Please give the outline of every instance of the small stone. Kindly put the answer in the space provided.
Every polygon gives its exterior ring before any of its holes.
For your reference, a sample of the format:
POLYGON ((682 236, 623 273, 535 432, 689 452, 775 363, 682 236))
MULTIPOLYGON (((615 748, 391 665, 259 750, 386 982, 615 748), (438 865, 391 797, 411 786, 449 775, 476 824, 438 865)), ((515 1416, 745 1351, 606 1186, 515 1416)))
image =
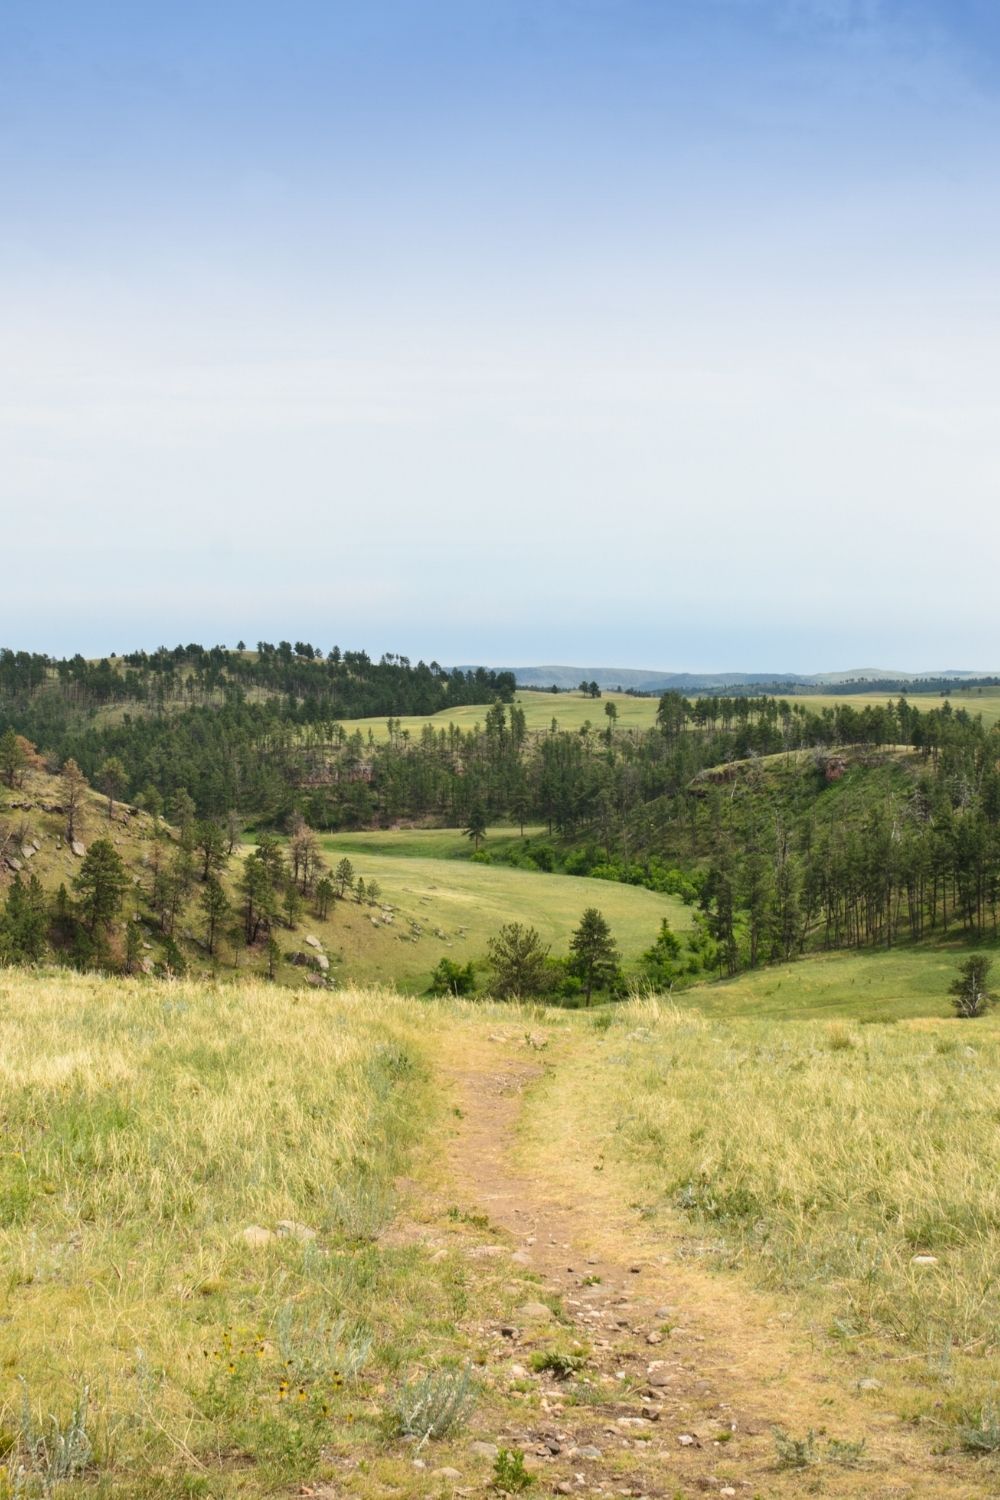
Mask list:
POLYGON ((517 1314, 523 1321, 550 1321, 553 1317, 553 1313, 548 1306, 537 1301, 528 1301, 517 1309, 517 1314))
POLYGON ((461 1473, 457 1469, 445 1466, 435 1469, 431 1471, 431 1477, 435 1479, 439 1479, 451 1481, 457 1481, 461 1479, 461 1473))
POLYGON ((309 1226, 290 1220, 280 1220, 277 1225, 277 1233, 279 1237, 293 1238, 303 1242, 317 1239, 317 1232, 309 1226))
POLYGON ((657 1345, 663 1341, 663 1334, 655 1330, 646 1335, 646 1343, 650 1345, 657 1345))
POLYGON ((603 1457, 602 1450, 591 1444, 572 1448, 569 1452, 569 1457, 578 1459, 580 1458, 598 1460, 603 1457))
POLYGON ((695 1435, 685 1433, 678 1436, 678 1441, 681 1446, 690 1447, 692 1446, 697 1447, 701 1446, 695 1435))
POLYGON ((319 949, 322 945, 319 939, 312 934, 305 936, 304 941, 306 944, 314 948, 319 949))
POLYGON ((81 858, 86 854, 86 847, 80 840, 72 840, 70 847, 74 856, 81 858))
POLYGON ((487 1441, 475 1441, 470 1444, 470 1450, 473 1454, 491 1459, 496 1459, 498 1452, 498 1448, 495 1443, 487 1441))
POLYGON ((647 1383, 654 1388, 662 1388, 673 1382, 674 1377, 668 1369, 664 1361, 654 1361, 647 1368, 647 1383))
POLYGON ((524 1366, 515 1363, 510 1365, 510 1375, 515 1379, 524 1379, 528 1377, 528 1371, 524 1366))
POLYGON ((632 1264, 629 1268, 630 1274, 638 1274, 642 1272, 643 1267, 639 1264, 632 1264))
POLYGON ((252 1248, 257 1248, 267 1245, 276 1239, 276 1235, 270 1230, 260 1225, 251 1225, 244 1229, 242 1237, 246 1245, 252 1248))
POLYGON ((869 1377, 858 1381, 857 1385, 859 1390, 866 1391, 878 1391, 883 1389, 883 1383, 875 1378, 869 1377))
POLYGON ((484 1245, 470 1248, 466 1253, 468 1258, 477 1260, 482 1259, 491 1259, 501 1257, 505 1254, 505 1247, 498 1245, 484 1245))
POLYGON ((725 1486, 720 1489, 720 1495, 724 1497, 735 1497, 737 1494, 737 1490, 731 1486, 725 1486))
POLYGON ((929 1254, 915 1254, 911 1259, 911 1264, 924 1266, 937 1265, 939 1260, 936 1256, 929 1254))

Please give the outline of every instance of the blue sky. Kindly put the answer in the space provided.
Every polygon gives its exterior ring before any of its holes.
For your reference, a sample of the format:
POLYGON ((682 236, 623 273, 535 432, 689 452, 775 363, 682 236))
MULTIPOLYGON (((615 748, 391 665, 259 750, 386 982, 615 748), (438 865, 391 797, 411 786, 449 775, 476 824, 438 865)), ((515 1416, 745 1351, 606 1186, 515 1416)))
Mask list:
POLYGON ((168 641, 303 638, 452 660, 800 670, 860 666, 1000 668, 993 598, 1000 490, 999 8, 989 0, 404 0, 136 5, 8 0, 0 17, 0 501, 5 547, 0 643, 57 651, 100 652, 168 641))

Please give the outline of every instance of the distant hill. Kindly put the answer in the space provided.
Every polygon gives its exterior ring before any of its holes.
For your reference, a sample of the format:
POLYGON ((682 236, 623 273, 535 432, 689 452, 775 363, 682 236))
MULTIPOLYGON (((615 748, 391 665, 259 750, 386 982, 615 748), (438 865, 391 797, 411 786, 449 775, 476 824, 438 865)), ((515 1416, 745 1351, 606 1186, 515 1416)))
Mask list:
MULTIPOLYGON (((617 667, 574 666, 559 664, 546 664, 537 666, 506 667, 500 670, 513 673, 519 687, 574 689, 583 681, 595 681, 602 690, 622 689, 643 692, 662 692, 674 689, 687 693, 724 688, 781 685, 806 688, 858 683, 908 683, 977 680, 996 674, 959 670, 914 672, 867 667, 838 672, 803 674, 779 671, 751 673, 743 672, 697 673, 617 667)), ((476 668, 463 666, 455 670, 466 672, 476 668)))

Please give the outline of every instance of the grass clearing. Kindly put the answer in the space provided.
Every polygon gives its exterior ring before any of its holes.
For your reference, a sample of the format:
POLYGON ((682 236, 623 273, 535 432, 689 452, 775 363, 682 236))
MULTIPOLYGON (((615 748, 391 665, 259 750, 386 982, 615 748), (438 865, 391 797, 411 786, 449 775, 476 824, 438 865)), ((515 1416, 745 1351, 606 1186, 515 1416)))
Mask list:
MULTIPOLYGON (((334 836, 338 857, 342 854, 353 856, 385 855, 395 858, 470 859, 474 852, 473 841, 459 828, 400 828, 386 830, 339 832, 334 836)), ((518 848, 522 843, 520 832, 508 823, 487 827, 481 847, 492 854, 518 848)), ((544 825, 525 825, 524 839, 541 838, 545 833, 544 825)))
MULTIPOLYGON (((331 956, 342 955, 336 970, 359 982, 393 982, 410 993, 426 989, 431 971, 443 955, 461 963, 486 956, 488 939, 505 923, 515 921, 534 925, 556 954, 566 953, 570 936, 586 907, 597 906, 608 920, 626 963, 633 962, 654 942, 664 917, 679 932, 691 926, 691 913, 678 898, 612 882, 528 871, 412 853, 420 844, 420 832, 403 830, 396 834, 322 836, 321 845, 331 867, 346 855, 365 882, 377 881, 383 901, 398 909, 391 927, 372 927, 372 912, 349 901, 335 903, 329 923, 323 924, 331 956), (405 855, 361 851, 391 848, 396 838, 405 855)), ((431 831, 431 841, 452 844, 456 835, 447 831, 431 831)))
MULTIPOLYGON (((596 700, 575 691, 554 694, 534 689, 519 689, 514 698, 524 712, 529 732, 548 731, 554 718, 560 730, 578 730, 587 722, 600 731, 607 727, 606 703, 613 703, 617 711, 617 729, 648 729, 654 727, 659 703, 658 697, 643 698, 606 691, 596 700)), ((484 723, 488 705, 465 705, 428 716, 403 716, 398 721, 403 731, 416 739, 427 724, 436 729, 446 729, 451 725, 467 730, 484 723)), ((845 694, 802 693, 787 695, 787 700, 818 714, 822 709, 850 706, 860 710, 866 707, 881 707, 900 696, 882 691, 845 694)), ((955 708, 964 707, 972 716, 981 713, 987 728, 1000 720, 1000 693, 956 688, 946 696, 955 708)), ((339 721, 348 734, 358 731, 381 742, 389 738, 386 717, 346 719, 339 721)), ((910 692, 904 696, 922 712, 941 707, 945 700, 937 693, 910 692)), ((686 695, 693 702, 700 694, 693 692, 686 695)))
MULTIPOLYGON (((554 694, 523 688, 515 694, 515 701, 524 711, 527 729, 531 732, 548 732, 554 718, 559 729, 578 730, 588 721, 596 729, 606 729, 608 721, 605 705, 610 702, 616 706, 618 729, 649 728, 655 724, 658 705, 658 698, 640 698, 622 693, 605 692, 597 700, 576 692, 554 694)), ((425 726, 430 725, 436 730, 446 730, 451 724, 466 731, 484 723, 489 705, 464 705, 427 716, 413 715, 400 717, 397 721, 402 731, 417 739, 425 726)), ((375 741, 383 741, 389 738, 386 717, 347 719, 338 721, 348 734, 358 731, 367 737, 370 732, 375 741)))
MULTIPOLYGON (((922 1017, 949 1017, 952 1010, 947 990, 961 960, 970 950, 965 943, 946 945, 817 954, 790 964, 772 966, 676 993, 676 1005, 714 1019, 811 1020, 841 1018, 863 1023, 896 1021, 922 1017)), ((993 952, 995 945, 978 943, 977 951, 993 952)))

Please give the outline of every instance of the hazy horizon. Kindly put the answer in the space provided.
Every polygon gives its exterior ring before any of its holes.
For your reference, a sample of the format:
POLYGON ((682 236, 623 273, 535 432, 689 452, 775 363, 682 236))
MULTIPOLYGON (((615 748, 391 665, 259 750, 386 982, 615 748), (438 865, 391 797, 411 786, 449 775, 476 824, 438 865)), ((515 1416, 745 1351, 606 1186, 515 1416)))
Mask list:
POLYGON ((288 637, 451 662, 682 662, 675 670, 839 671, 856 661, 973 662, 991 656, 994 555, 999 536, 1000 271, 997 267, 1000 15, 986 0, 555 0, 545 8, 515 0, 344 3, 150 8, 10 0, 0 65, 4 142, 0 306, 7 354, 0 380, 0 505, 8 548, 0 639, 21 648, 97 655, 166 643, 288 637))

